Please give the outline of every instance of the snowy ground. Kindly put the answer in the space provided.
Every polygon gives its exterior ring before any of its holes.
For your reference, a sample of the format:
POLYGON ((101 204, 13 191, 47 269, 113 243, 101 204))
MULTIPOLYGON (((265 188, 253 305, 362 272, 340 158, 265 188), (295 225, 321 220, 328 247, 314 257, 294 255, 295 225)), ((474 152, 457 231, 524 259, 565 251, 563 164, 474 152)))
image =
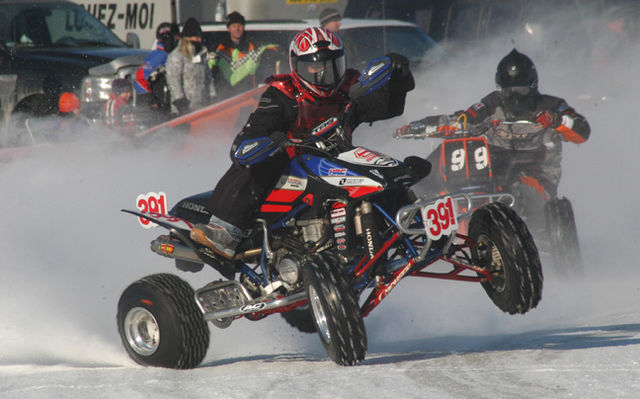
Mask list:
MULTIPOLYGON (((416 397, 445 398, 634 398, 640 389, 640 282, 635 250, 640 236, 637 196, 639 135, 635 130, 640 82, 629 78, 638 60, 621 57, 606 70, 569 69, 560 59, 531 53, 538 67, 541 91, 564 97, 591 121, 592 137, 584 146, 566 145, 561 193, 573 201, 585 259, 585 274, 563 278, 546 265, 543 299, 539 307, 522 316, 503 315, 490 301, 478 284, 412 279, 403 280, 386 301, 365 321, 370 345, 367 359, 356 367, 342 368, 327 360, 317 336, 297 334, 276 315, 259 322, 240 320, 224 331, 212 327, 211 346, 203 364, 195 370, 179 371, 138 367, 128 358, 119 340, 115 320, 116 305, 121 291, 130 283, 147 274, 174 271, 198 287, 219 276, 211 272, 189 275, 175 271, 171 262, 149 252, 148 243, 159 230, 142 230, 132 216, 118 212, 122 208, 132 208, 137 194, 153 191, 166 191, 170 204, 185 196, 210 189, 228 165, 228 138, 217 140, 213 149, 182 157, 160 149, 131 150, 101 146, 55 147, 35 157, 0 165, 3 213, 0 231, 1 274, 0 283, 0 398, 176 398, 318 397, 325 398, 416 397), (578 99, 578 88, 608 95, 609 101, 578 99)), ((428 142, 390 143, 391 127, 436 112, 451 112, 468 106, 493 89, 493 74, 498 60, 511 49, 510 44, 495 47, 470 63, 463 60, 444 71, 434 70, 418 77, 418 89, 410 95, 405 117, 357 130, 357 142, 398 156, 428 152, 428 142)))

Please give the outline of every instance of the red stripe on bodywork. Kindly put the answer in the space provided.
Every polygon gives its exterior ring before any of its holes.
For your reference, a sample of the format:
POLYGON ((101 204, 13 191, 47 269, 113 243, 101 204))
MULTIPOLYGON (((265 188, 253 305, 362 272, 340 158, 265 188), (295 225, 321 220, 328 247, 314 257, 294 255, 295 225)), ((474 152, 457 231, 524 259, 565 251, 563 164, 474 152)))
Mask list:
POLYGON ((290 211, 293 207, 286 205, 265 204, 261 206, 261 212, 270 213, 282 213, 290 211))
POLYGON ((292 202, 304 192, 301 190, 294 190, 274 189, 268 196, 265 201, 274 202, 285 202, 287 203, 292 202))
POLYGON ((369 187, 355 186, 351 187, 341 187, 349 192, 349 196, 353 198, 355 198, 369 194, 373 192, 379 191, 382 190, 382 187, 369 187))

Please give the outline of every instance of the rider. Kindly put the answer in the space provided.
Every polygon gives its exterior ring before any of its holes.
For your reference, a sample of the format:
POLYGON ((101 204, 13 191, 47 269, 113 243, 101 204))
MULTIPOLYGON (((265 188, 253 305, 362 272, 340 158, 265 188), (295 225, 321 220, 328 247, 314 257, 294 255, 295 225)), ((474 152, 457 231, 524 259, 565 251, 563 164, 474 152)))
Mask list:
MULTIPOLYGON (((538 129, 533 135, 525 138, 511 136, 503 131, 488 129, 485 134, 492 156, 492 161, 502 158, 518 157, 519 153, 526 151, 537 150, 545 152, 541 159, 526 172, 526 176, 521 176, 521 182, 535 190, 544 198, 556 196, 561 173, 561 161, 562 141, 577 143, 583 143, 589 138, 590 128, 585 118, 579 114, 561 98, 543 94, 538 91, 538 75, 534 64, 529 57, 514 49, 498 63, 495 79, 498 90, 492 92, 465 111, 459 111, 451 115, 442 115, 430 116, 401 127, 394 132, 396 137, 414 134, 429 134, 438 132, 453 135, 457 129, 462 127, 464 121, 471 125, 486 125, 525 120, 535 122, 538 129)), ((438 148, 429 158, 433 165, 439 165, 440 152, 438 148)), ((426 179, 437 178, 436 173, 426 179)))
MULTIPOLYGON (((257 107, 242 130, 236 137, 231 148, 232 165, 217 184, 206 206, 212 215, 209 224, 197 224, 190 235, 194 241, 207 246, 220 255, 229 258, 234 255, 236 246, 252 227, 260 204, 269 189, 274 186, 290 159, 299 151, 289 147, 284 151, 278 151, 287 137, 293 140, 306 137, 310 129, 325 120, 340 113, 349 99, 349 88, 359 80, 360 72, 347 68, 343 44, 337 35, 323 28, 307 28, 296 35, 289 46, 290 74, 276 75, 267 79, 268 87, 260 99, 257 107), (241 142, 263 137, 266 143, 261 152, 265 159, 245 168, 234 154, 241 142)), ((389 53, 392 69, 390 80, 381 88, 363 96, 352 107, 345 127, 349 135, 359 123, 376 121, 399 115, 403 112, 406 93, 415 86, 405 57, 389 53)))

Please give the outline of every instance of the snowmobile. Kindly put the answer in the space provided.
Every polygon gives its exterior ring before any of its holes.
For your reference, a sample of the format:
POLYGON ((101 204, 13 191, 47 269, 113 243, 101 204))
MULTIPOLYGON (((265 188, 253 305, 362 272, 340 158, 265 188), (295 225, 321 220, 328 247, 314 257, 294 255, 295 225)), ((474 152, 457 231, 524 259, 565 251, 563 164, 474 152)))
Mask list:
MULTIPOLYGON (((190 232, 196 223, 208 223, 210 215, 205 206, 210 191, 180 200, 168 213, 127 209, 122 210, 169 230, 151 241, 151 251, 173 260, 180 271, 199 272, 208 264, 223 277, 195 290, 177 275, 166 273, 152 274, 133 283, 124 290, 118 303, 117 324, 124 347, 132 359, 142 365, 181 369, 197 367, 204 358, 209 345, 208 322, 223 329, 239 318, 255 321, 280 312, 289 324, 301 331, 316 331, 329 358, 339 365, 352 365, 364 360, 368 344, 364 320, 405 277, 435 278, 480 283, 494 304, 503 311, 512 314, 523 314, 536 307, 541 299, 543 276, 538 252, 528 228, 514 210, 499 202, 487 204, 469 212, 458 213, 456 204, 464 201, 470 208, 471 198, 465 193, 417 200, 409 187, 429 172, 429 165, 422 157, 407 157, 403 162, 375 151, 352 145, 344 127, 349 104, 343 114, 325 121, 311 131, 308 139, 282 143, 300 149, 260 208, 253 231, 239 246, 234 257, 229 260, 190 239, 190 232), (463 235, 457 230, 464 219, 468 222, 468 231, 463 235), (429 268, 436 263, 448 266, 446 270, 429 268)), ((241 143, 236 153, 259 159, 266 139, 241 143)), ((353 100, 378 82, 361 78, 349 94, 353 100)))
POLYGON ((515 209, 525 222, 532 233, 541 252, 550 254, 554 265, 558 272, 565 275, 582 270, 582 259, 573 209, 569 199, 547 192, 528 177, 528 171, 546 157, 544 148, 518 152, 518 156, 514 157, 510 151, 488 145, 485 134, 489 129, 494 130, 499 137, 510 137, 518 140, 533 141, 542 127, 534 122, 522 120, 513 122, 503 121, 495 121, 468 127, 458 120, 456 129, 428 133, 418 133, 395 135, 399 139, 420 139, 431 138, 444 139, 439 147, 435 149, 428 159, 439 159, 438 172, 430 175, 424 184, 430 187, 438 187, 440 192, 466 192, 472 199, 472 209, 491 202, 502 202, 515 209))

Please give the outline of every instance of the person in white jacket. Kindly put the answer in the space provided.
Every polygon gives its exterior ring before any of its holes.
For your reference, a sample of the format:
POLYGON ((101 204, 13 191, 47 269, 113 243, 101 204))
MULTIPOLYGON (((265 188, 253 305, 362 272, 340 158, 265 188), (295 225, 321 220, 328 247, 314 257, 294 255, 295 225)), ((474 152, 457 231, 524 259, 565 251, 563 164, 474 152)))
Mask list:
POLYGON ((216 94, 214 84, 207 60, 207 50, 202 43, 202 32, 199 22, 193 18, 189 18, 182 29, 180 43, 169 55, 166 63, 167 81, 170 93, 172 106, 172 113, 181 115, 199 109, 212 103, 216 94))

